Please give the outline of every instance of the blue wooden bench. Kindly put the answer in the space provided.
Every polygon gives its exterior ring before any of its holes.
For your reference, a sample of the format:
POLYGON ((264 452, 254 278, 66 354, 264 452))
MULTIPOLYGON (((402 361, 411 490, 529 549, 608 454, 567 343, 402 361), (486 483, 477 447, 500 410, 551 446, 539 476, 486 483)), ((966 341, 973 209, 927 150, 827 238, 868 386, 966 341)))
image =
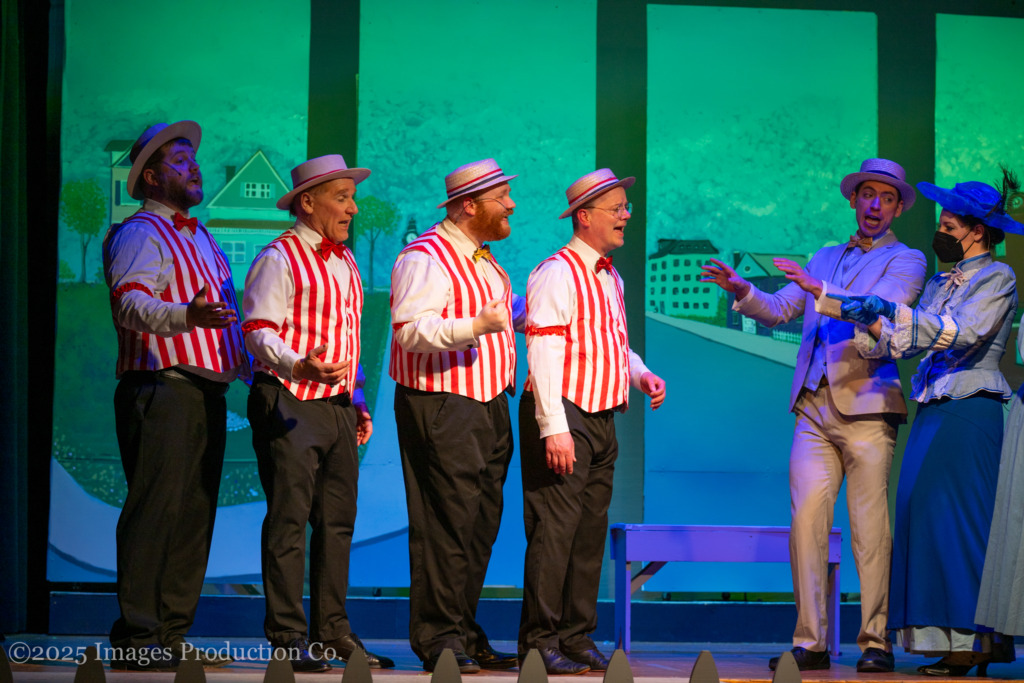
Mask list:
MULTIPOLYGON (((615 568, 615 638, 618 646, 629 653, 631 644, 631 595, 668 562, 790 562, 788 527, 673 525, 628 524, 611 524, 611 555, 615 568), (633 562, 645 563, 635 575, 631 572, 633 562)), ((842 530, 833 526, 829 536, 828 565, 828 642, 833 656, 839 656, 839 591, 842 530)))

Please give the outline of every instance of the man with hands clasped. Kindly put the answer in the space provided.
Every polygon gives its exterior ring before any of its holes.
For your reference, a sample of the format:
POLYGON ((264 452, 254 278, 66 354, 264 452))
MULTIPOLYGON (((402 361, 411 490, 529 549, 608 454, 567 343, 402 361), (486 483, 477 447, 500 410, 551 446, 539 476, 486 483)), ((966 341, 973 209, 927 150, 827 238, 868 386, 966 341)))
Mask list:
POLYGON ((523 603, 518 646, 521 661, 531 648, 539 650, 548 674, 572 674, 607 670, 608 660, 589 636, 597 627, 596 608, 618 446, 613 413, 626 409, 630 385, 650 396, 652 409, 657 409, 665 399, 665 381, 650 372, 628 343, 622 279, 612 265, 611 251, 622 246, 631 206, 624 191, 634 183, 633 176, 618 180, 610 169, 599 169, 578 179, 566 191, 569 207, 559 218, 572 217, 573 236, 567 245, 539 265, 529 277, 527 292, 527 333, 529 373, 519 411, 525 528, 527 538, 523 603))
POLYGON ((522 329, 525 301, 511 293, 509 279, 485 243, 505 239, 510 233, 509 218, 515 208, 508 177, 492 158, 460 166, 445 178, 447 197, 437 208, 446 208, 446 217, 407 246, 398 256, 392 272, 391 308, 393 331, 389 372, 397 384, 394 403, 409 514, 410 593, 410 645, 430 672, 445 648, 453 649, 461 673, 516 667, 516 656, 494 650, 475 616, 493 545, 497 536, 503 508, 503 487, 513 449, 506 391, 514 391, 516 356, 513 328, 522 329))
POLYGON ((243 303, 245 344, 253 355, 255 375, 247 406, 261 482, 266 494, 267 512, 262 531, 262 569, 266 600, 265 632, 272 645, 288 649, 294 671, 317 672, 330 670, 329 659, 365 655, 373 668, 393 668, 392 660, 366 652, 350 625, 345 608, 359 469, 358 446, 367 442, 374 428, 361 390, 360 351, 360 323, 363 301, 362 282, 351 251, 344 244, 358 209, 355 201, 356 185, 370 174, 369 169, 347 167, 341 155, 329 155, 307 161, 292 170, 293 190, 282 196, 276 205, 296 216, 296 224, 265 247, 254 261, 247 276, 243 303), (306 524, 312 525, 310 560, 310 625, 308 629, 303 606, 306 524))
MULTIPOLYGON (((837 496, 845 476, 853 551, 861 585, 862 622, 857 641, 863 652, 857 666, 859 672, 892 672, 894 663, 887 631, 889 572, 892 545, 888 509, 888 482, 898 423, 905 422, 907 411, 894 361, 865 360, 854 345, 854 324, 839 319, 841 302, 826 296, 872 294, 909 305, 922 289, 926 267, 924 255, 900 243, 890 227, 894 219, 913 205, 916 195, 901 166, 886 159, 866 159, 858 172, 845 176, 839 187, 856 213, 857 231, 848 242, 819 250, 804 268, 786 258, 774 261, 792 282, 774 294, 760 291, 723 262, 714 260, 704 267, 704 280, 735 294, 734 310, 771 327, 804 316, 801 341, 789 403, 797 418, 790 459, 790 478, 792 521, 790 537, 791 565, 798 618, 793 638, 793 654, 801 670, 828 669, 831 663, 826 648, 827 545, 837 496)), ((773 658, 768 664, 773 670, 779 658, 773 658)))

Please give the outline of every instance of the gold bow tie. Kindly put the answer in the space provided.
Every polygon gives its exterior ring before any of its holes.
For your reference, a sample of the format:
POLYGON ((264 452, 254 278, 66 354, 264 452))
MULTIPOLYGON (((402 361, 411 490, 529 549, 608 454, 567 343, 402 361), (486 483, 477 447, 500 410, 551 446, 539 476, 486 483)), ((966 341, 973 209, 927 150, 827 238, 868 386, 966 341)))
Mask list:
POLYGON ((873 242, 873 237, 859 237, 855 235, 850 237, 847 248, 851 248, 855 246, 859 247, 863 252, 867 252, 872 248, 873 242))
POLYGON ((479 248, 475 250, 472 256, 474 262, 478 262, 481 257, 488 260, 493 260, 489 245, 485 244, 479 248))

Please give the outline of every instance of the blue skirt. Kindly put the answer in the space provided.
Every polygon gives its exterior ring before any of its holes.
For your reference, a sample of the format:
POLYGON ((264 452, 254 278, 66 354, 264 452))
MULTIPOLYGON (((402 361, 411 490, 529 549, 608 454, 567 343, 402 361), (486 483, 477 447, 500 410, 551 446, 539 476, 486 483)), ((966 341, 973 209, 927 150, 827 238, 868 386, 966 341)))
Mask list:
POLYGON ((910 626, 937 626, 985 632, 992 629, 976 626, 975 616, 996 491, 1003 429, 1002 402, 988 394, 954 400, 945 399, 920 405, 912 426, 901 467, 897 493, 889 610, 889 629, 898 629, 910 626))

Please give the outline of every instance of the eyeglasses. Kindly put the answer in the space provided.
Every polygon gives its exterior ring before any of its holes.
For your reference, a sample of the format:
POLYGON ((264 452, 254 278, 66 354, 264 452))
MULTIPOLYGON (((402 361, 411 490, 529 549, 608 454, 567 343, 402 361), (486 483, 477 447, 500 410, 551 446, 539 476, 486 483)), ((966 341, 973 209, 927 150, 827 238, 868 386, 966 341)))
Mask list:
POLYGON ((630 202, 623 205, 608 208, 595 206, 587 207, 582 207, 586 209, 597 209, 610 212, 619 217, 631 214, 633 211, 634 205, 630 202))
POLYGON ((503 200, 495 197, 479 197, 472 200, 475 202, 480 202, 489 200, 498 202, 507 212, 508 208, 503 200))

